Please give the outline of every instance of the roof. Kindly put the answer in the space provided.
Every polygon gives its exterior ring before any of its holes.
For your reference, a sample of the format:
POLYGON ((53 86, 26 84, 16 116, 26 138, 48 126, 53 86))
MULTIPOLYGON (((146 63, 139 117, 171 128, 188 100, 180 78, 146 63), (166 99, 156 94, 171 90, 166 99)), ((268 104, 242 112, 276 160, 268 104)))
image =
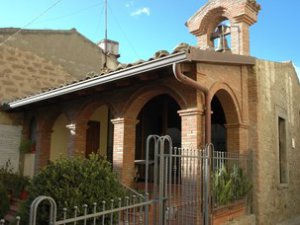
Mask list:
MULTIPOLYGON (((61 34, 70 35, 74 35, 74 34, 79 36, 83 39, 88 42, 92 45, 95 45, 95 43, 90 40, 80 33, 74 28, 67 30, 48 29, 27 29, 12 27, 7 27, 5 28, 0 28, 0 34, 7 34, 11 35, 17 33, 15 32, 19 32, 21 34, 47 34, 45 35, 54 34, 61 34)), ((103 50, 102 51, 103 53, 103 50)))
POLYGON ((122 79, 134 76, 153 70, 173 65, 174 64, 184 62, 202 62, 219 64, 250 65, 254 65, 255 61, 253 57, 239 55, 235 55, 230 53, 222 53, 206 50, 201 50, 197 48, 189 46, 186 44, 181 44, 171 53, 165 50, 162 50, 155 53, 154 56, 146 61, 140 60, 131 64, 121 64, 114 70, 104 70, 100 73, 88 73, 85 78, 77 80, 67 84, 63 84, 59 87, 47 90, 40 93, 12 101, 4 104, 6 110, 19 108, 28 105, 74 92, 96 86, 122 79))

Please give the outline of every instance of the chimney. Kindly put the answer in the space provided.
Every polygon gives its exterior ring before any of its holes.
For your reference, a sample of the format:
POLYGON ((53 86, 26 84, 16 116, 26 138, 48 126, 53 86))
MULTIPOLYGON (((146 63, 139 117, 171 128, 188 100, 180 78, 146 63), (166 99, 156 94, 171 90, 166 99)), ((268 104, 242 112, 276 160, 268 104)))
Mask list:
POLYGON ((108 40, 105 39, 101 40, 98 44, 98 46, 102 49, 104 49, 102 50, 108 54, 106 55, 112 55, 116 57, 117 58, 121 57, 120 56, 119 51, 119 43, 116 41, 111 40, 107 39, 108 40), (105 49, 106 47, 107 45, 107 49, 105 49))

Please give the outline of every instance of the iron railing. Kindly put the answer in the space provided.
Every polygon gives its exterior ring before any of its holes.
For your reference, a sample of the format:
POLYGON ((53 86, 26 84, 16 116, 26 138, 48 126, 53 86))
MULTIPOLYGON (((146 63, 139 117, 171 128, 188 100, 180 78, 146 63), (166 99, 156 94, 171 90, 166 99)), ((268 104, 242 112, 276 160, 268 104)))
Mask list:
MULTIPOLYGON (((71 209, 62 208, 58 209, 55 202, 52 198, 45 196, 41 196, 34 200, 31 206, 31 213, 29 225, 36 225, 39 218, 38 209, 40 203, 46 201, 50 202, 49 218, 47 218, 50 225, 80 225, 134 225, 144 224, 163 225, 167 224, 176 225, 206 225, 211 224, 211 218, 214 219, 214 210, 239 199, 244 196, 235 194, 239 191, 237 188, 242 185, 247 185, 248 192, 251 188, 249 162, 249 157, 238 153, 214 151, 213 146, 209 145, 201 149, 181 148, 173 148, 171 139, 167 137, 150 136, 148 140, 146 160, 145 176, 146 180, 145 187, 145 193, 148 193, 149 189, 148 181, 149 181, 150 168, 154 170, 153 174, 154 178, 152 194, 150 200, 148 194, 143 195, 137 192, 132 188, 124 186, 127 191, 128 196, 124 198, 116 198, 108 202, 103 201, 92 205, 75 206, 71 209), (149 166, 149 151, 154 151, 154 166, 149 166), (230 191, 227 193, 219 193, 226 188, 230 191), (223 182, 219 186, 215 185, 218 181, 223 182), (151 140, 154 149, 149 148, 151 140), (224 199, 225 194, 230 195, 224 199)), ((0 225, 6 225, 4 220, 0 220, 0 225)), ((16 224, 19 225, 21 218, 18 218, 16 224)))
MULTIPOLYGON (((113 199, 109 202, 102 201, 101 204, 94 203, 93 205, 89 206, 85 204, 81 207, 75 206, 71 209, 63 208, 58 210, 55 200, 53 198, 46 196, 38 196, 32 203, 30 209, 29 225, 35 225, 46 222, 51 225, 67 225, 69 224, 76 225, 80 224, 85 225, 134 225, 148 224, 148 215, 144 212, 146 212, 145 208, 156 203, 154 200, 148 200, 148 196, 139 196, 133 195, 129 197, 113 199), (38 212, 39 207, 42 202, 47 202, 50 204, 49 217, 45 218, 40 218, 38 212), (58 214, 62 215, 62 218, 57 218, 58 214)), ((22 218, 18 217, 16 225, 20 224, 22 218)), ((8 224, 5 220, 1 220, 0 225, 8 224)))

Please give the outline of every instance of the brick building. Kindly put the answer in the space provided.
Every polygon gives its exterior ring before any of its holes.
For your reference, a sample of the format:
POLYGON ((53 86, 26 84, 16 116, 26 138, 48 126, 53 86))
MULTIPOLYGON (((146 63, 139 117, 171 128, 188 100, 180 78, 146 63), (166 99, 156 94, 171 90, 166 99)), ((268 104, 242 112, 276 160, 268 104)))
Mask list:
MULTIPOLYGON (((101 72, 105 59, 105 55, 103 49, 84 37, 74 29, 70 30, 22 30, 14 28, 0 28, 0 40, 1 44, 0 49, 0 102, 10 101, 14 99, 34 94, 43 90, 59 86, 84 77, 89 72, 101 72)), ((18 167, 20 134, 23 117, 22 113, 7 114, 2 111, 0 113, 0 151, 1 155, 0 160, 1 165, 10 158, 14 167, 18 167)), ((107 66, 110 68, 116 68, 117 64, 116 55, 110 54, 107 58, 107 66)))
POLYGON ((258 225, 288 224, 287 220, 295 218, 300 214, 300 167, 296 162, 300 160, 300 155, 297 151, 300 141, 300 105, 297 101, 300 97, 299 81, 292 63, 271 62, 255 58, 250 56, 249 27, 256 22, 260 6, 253 0, 214 0, 208 2, 188 20, 186 24, 190 32, 197 36, 198 47, 181 44, 171 53, 163 50, 156 52, 151 59, 130 64, 119 64, 117 68, 101 73, 89 73, 86 77, 43 92, 7 102, 3 107, 8 115, 19 113, 23 116, 22 124, 24 137, 29 139, 34 137, 36 143, 34 157, 35 170, 43 167, 51 160, 55 160, 61 155, 86 155, 91 152, 97 152, 106 156, 113 164, 114 170, 118 172, 122 181, 131 185, 134 177, 134 160, 145 156, 145 140, 148 135, 154 133, 161 135, 169 134, 173 137, 175 145, 196 148, 211 140, 219 150, 228 151, 251 152, 253 156, 253 213, 258 225))

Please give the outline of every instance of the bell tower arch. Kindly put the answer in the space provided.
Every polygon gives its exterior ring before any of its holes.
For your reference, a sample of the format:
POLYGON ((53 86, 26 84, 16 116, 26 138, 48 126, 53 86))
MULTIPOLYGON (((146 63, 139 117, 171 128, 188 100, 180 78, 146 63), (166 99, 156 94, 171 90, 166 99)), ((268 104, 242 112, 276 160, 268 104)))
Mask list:
POLYGON ((201 49, 213 49, 220 52, 230 51, 235 54, 246 55, 250 55, 249 30, 250 26, 257 22, 257 16, 261 6, 254 0, 209 0, 206 4, 195 13, 186 23, 186 25, 191 33, 197 37, 198 45, 201 49))

